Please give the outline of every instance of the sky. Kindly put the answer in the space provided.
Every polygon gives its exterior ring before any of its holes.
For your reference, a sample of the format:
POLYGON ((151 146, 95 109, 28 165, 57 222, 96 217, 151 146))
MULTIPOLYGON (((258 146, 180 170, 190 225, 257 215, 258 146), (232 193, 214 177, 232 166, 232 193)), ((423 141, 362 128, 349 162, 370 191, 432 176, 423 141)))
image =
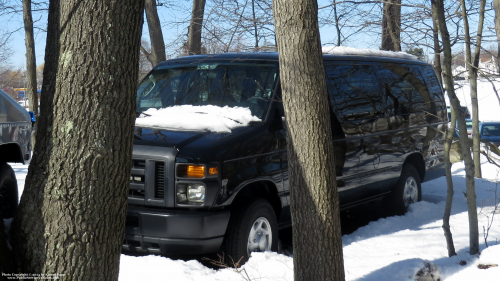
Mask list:
MULTIPOLYGON (((346 281, 391 281, 414 280, 419 273, 425 275, 425 268, 431 268, 433 275, 443 281, 468 281, 472 280, 491 281, 500 281, 500 168, 481 158, 483 178, 475 180, 481 256, 469 255, 468 218, 466 197, 462 194, 466 191, 465 182, 465 175, 463 163, 455 163, 452 169, 454 193, 450 223, 457 255, 448 258, 445 239, 441 228, 446 196, 446 180, 444 176, 424 182, 422 186, 422 201, 411 205, 409 212, 402 216, 396 216, 378 219, 342 237, 343 253, 346 281)), ((175 260, 164 257, 151 255, 138 257, 122 254, 120 260, 119 281, 165 281, 169 280, 184 281, 233 281, 242 280, 277 281, 293 281, 293 256, 269 252, 253 254, 249 261, 240 269, 229 268, 217 270, 207 267, 196 260, 175 260)), ((488 81, 482 80, 478 86, 480 120, 500 120, 498 114, 500 107, 499 102, 488 81)), ((23 191, 28 165, 12 164, 16 174, 20 195, 23 191)), ((468 84, 462 81, 457 95, 461 100, 462 105, 469 105, 470 101, 462 98, 469 92, 468 84)), ((500 89, 500 79, 494 83, 500 89)), ((7 220, 3 222, 9 227, 11 221, 7 220)))
MULTIPOLYGON (((167 46, 167 55, 180 46, 179 37, 182 39, 187 30, 191 8, 192 0, 180 0, 176 1, 167 1, 168 5, 158 7, 159 17, 163 27, 163 34, 165 42, 167 46), (175 48, 168 46, 174 44, 175 48)), ((5 16, 0 16, 0 32, 18 30, 11 37, 9 42, 14 52, 10 62, 15 67, 25 67, 25 54, 24 31, 22 28, 22 15, 18 12, 17 14, 5 16)), ((361 19, 358 18, 354 19, 346 19, 343 31, 344 35, 349 37, 342 45, 350 47, 378 49, 380 43, 379 32, 378 28, 369 32, 359 32, 349 31, 348 25, 354 21, 358 21, 361 19)), ((35 35, 36 55, 37 65, 43 63, 44 59, 44 52, 46 36, 45 31, 47 18, 46 11, 33 13, 33 17, 35 22, 35 35)), ((320 26, 321 37, 323 45, 331 44, 336 42, 336 32, 333 25, 321 25, 320 26)), ((319 14, 321 18, 331 16, 331 8, 320 9, 319 14)), ((143 27, 143 39, 150 41, 146 23, 143 27)), ((318 5, 320 8, 328 5, 332 1, 328 0, 319 0, 318 5)), ((403 39, 407 43, 417 39, 407 34, 403 39)), ((207 1, 206 16, 210 11, 213 1, 207 1)), ((350 13, 360 12, 364 6, 358 6, 358 8, 350 13)), ((378 13, 379 8, 374 8, 372 12, 378 13)))

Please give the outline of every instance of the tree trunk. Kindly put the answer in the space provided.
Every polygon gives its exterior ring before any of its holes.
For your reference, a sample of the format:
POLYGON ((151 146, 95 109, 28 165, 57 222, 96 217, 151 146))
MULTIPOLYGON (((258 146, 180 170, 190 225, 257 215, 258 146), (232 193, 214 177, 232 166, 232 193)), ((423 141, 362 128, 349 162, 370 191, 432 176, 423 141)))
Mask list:
POLYGON ((471 48, 470 49, 471 44, 468 20, 466 8, 464 0, 460 1, 462 8, 462 17, 464 21, 464 31, 466 47, 466 62, 469 76, 472 106, 473 133, 472 135, 473 143, 472 147, 473 151, 473 156, 475 171, 475 178, 482 178, 481 170, 480 151, 480 141, 479 128, 478 109, 477 82, 479 59, 481 48, 482 32, 484 20, 484 15, 486 0, 481 0, 480 5, 479 21, 474 59, 472 59, 471 48))
POLYGON ((480 17, 478 28, 474 58, 472 62, 473 65, 471 69, 472 72, 470 78, 471 95, 473 120, 473 130, 472 134, 473 138, 473 156, 475 168, 475 178, 482 178, 481 162, 480 157, 480 139, 479 124, 480 122, 478 116, 479 109, 478 105, 478 101, 477 80, 478 76, 481 47, 482 32, 484 21, 484 17, 486 1, 485 0, 481 0, 480 17))
POLYGON ((383 9, 382 34, 382 50, 397 51, 401 51, 401 41, 400 37, 401 23, 401 0, 388 0, 390 1, 384 2, 383 9))
POLYGON ((493 6, 495 13, 495 18, 494 20, 495 24, 495 28, 497 39, 497 45, 498 43, 497 52, 496 62, 497 66, 497 72, 500 73, 500 26, 500 0, 493 0, 493 6))
POLYGON ((25 35, 26 55, 26 76, 27 88, 26 93, 28 97, 29 101, 29 110, 34 112, 35 116, 38 116, 38 99, 36 73, 36 63, 34 42, 33 27, 33 23, 31 9, 31 0, 23 0, 23 15, 25 35))
POLYGON ((339 19, 337 12, 337 5, 336 0, 333 0, 333 5, 335 25, 337 36, 337 46, 341 46, 341 32, 340 28, 339 19))
POLYGON ((316 0, 274 0, 273 5, 280 66, 280 74, 287 127, 287 142, 291 192, 291 208, 293 228, 294 252, 294 280, 344 280, 342 245, 340 229, 339 204, 335 177, 334 156, 330 118, 329 104, 321 52, 316 0))
POLYGON ((41 101, 41 112, 38 124, 37 143, 29 170, 17 215, 13 223, 14 251, 19 272, 25 273, 64 274, 61 280, 117 280, 121 248, 124 231, 131 164, 132 142, 138 69, 139 50, 143 17, 144 2, 135 0, 105 1, 54 0, 50 2, 43 86, 44 97, 41 101))
POLYGON ((189 28, 188 43, 188 55, 194 55, 201 54, 201 31, 203 23, 204 9, 206 0, 193 0, 193 7, 191 19, 189 28))
MULTIPOLYGON (((443 84, 442 70, 441 61, 441 48, 439 40, 439 25, 436 12, 435 13, 435 8, 433 5, 432 10, 433 29, 434 57, 434 68, 441 84, 442 86, 443 84)), ((431 4, 434 5, 434 2, 431 4)))
POLYGON ((256 52, 259 50, 259 42, 258 33, 257 22, 255 10, 255 0, 252 0, 252 14, 253 20, 254 32, 255 44, 254 48, 256 52))
MULTIPOLYGON (((447 185, 447 194, 444 214, 443 215, 443 223, 442 227, 444 232, 449 257, 457 255, 455 248, 450 226, 450 220, 453 198, 454 192, 452 175, 451 170, 452 164, 450 160, 450 152, 456 125, 456 118, 455 111, 452 109, 451 116, 451 128, 449 128, 445 136, 444 149, 444 153, 445 169, 447 185)), ((438 75, 439 81, 443 84, 441 61, 441 48, 439 44, 439 37, 438 39, 439 27, 438 12, 444 13, 444 9, 438 9, 436 1, 432 1, 432 10, 433 26, 434 44, 435 60, 434 67, 438 75)), ((454 84, 452 80, 450 84, 454 84)))
POLYGON ((150 38, 151 46, 151 56, 146 56, 154 68, 159 62, 166 60, 165 46, 160 22, 157 11, 156 0, 145 0, 145 10, 148 26, 150 38))
POLYGON ((470 248, 470 255, 479 254, 479 239, 477 215, 475 192, 474 171, 474 164, 471 155, 469 142, 463 140, 468 140, 467 132, 463 110, 455 110, 461 108, 460 103, 456 95, 454 90, 452 70, 451 68, 452 56, 449 32, 446 25, 443 0, 431 0, 436 2, 437 10, 437 14, 439 25, 439 29, 442 38, 444 58, 443 69, 444 79, 449 99, 452 106, 457 116, 459 126, 460 142, 465 165, 467 193, 468 198, 467 202, 469 213, 470 248))
POLYGON ((450 219, 453 199, 454 191, 453 186, 453 182, 451 170, 452 164, 450 160, 450 151, 456 124, 456 117, 455 112, 456 111, 452 110, 451 124, 451 128, 447 131, 445 141, 445 149, 444 153, 445 163, 445 169, 447 184, 447 194, 444 214, 443 217, 443 224, 442 226, 446 240, 448 252, 449 257, 457 255, 454 245, 453 239, 450 226, 450 219))

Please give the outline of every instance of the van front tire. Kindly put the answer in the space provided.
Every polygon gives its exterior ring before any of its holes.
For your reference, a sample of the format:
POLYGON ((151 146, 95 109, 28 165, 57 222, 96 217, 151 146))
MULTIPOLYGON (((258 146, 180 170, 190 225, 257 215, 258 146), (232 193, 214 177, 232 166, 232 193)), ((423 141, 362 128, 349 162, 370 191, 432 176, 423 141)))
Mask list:
POLYGON ((224 256, 226 257, 225 262, 232 266, 242 266, 248 259, 252 252, 274 251, 278 251, 278 232, 277 219, 274 211, 271 205, 267 200, 261 199, 257 199, 243 205, 231 212, 231 217, 222 249, 224 256))
POLYGON ((14 172, 10 165, 3 163, 0 166, 0 211, 3 219, 8 219, 14 217, 16 213, 18 205, 18 193, 17 180, 14 172))
POLYGON ((421 187, 421 183, 419 175, 415 167, 410 164, 405 164, 403 168, 401 175, 392 193, 391 198, 392 210, 395 215, 401 215, 405 214, 408 210, 410 205, 417 202, 421 201, 422 192, 421 187))

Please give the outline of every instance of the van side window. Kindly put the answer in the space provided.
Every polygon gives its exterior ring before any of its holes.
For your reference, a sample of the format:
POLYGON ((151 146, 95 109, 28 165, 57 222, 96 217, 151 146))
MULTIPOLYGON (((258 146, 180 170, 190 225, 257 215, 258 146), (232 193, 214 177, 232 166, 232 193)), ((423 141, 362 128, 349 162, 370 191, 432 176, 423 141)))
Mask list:
POLYGON ((443 98, 441 85, 437 77, 433 68, 433 67, 429 66, 425 66, 420 68, 421 72, 424 76, 424 80, 427 81, 427 86, 432 99, 432 100, 436 102, 437 108, 438 110, 442 110, 446 109, 446 105, 444 100, 443 98))
POLYGON ((327 86, 331 104, 340 117, 340 121, 347 121, 371 119, 384 116, 385 111, 385 105, 382 98, 380 85, 373 69, 372 65, 354 65, 326 65, 327 86))
POLYGON ((408 67, 404 67, 400 65, 388 63, 382 66, 377 73, 383 85, 386 101, 388 105, 388 109, 391 115, 406 114, 424 111, 428 111, 430 104, 430 97, 424 82, 408 67))

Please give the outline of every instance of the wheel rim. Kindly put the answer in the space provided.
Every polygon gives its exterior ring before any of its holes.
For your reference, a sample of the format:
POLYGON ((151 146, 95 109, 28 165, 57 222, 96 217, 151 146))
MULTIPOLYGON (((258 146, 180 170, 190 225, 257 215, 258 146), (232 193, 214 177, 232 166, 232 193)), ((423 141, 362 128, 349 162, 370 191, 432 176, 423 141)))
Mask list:
POLYGON ((270 224, 268 220, 264 217, 258 217, 252 225, 249 234, 247 248, 247 253, 249 257, 252 252, 257 252, 270 251, 272 244, 272 232, 270 224))
POLYGON ((418 187, 417 182, 412 176, 408 177, 405 183, 404 191, 403 196, 404 204, 407 209, 409 205, 418 201, 418 187))

